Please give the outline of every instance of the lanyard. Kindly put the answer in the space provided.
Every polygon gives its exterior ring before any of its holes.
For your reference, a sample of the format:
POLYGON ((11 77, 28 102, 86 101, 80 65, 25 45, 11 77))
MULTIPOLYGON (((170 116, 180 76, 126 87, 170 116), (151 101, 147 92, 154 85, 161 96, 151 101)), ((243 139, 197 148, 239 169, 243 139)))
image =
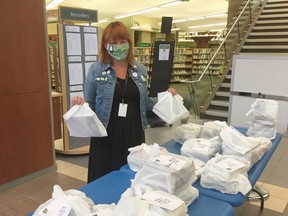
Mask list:
POLYGON ((128 80, 129 76, 129 72, 127 72, 125 80, 124 88, 122 89, 117 79, 116 82, 118 86, 121 93, 122 99, 122 103, 124 103, 124 98, 126 94, 128 80))

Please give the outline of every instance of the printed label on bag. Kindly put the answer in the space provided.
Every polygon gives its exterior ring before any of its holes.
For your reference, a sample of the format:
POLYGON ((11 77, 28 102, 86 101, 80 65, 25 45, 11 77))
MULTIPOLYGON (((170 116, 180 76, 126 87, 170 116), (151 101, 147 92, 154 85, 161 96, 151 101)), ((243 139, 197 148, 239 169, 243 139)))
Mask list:
POLYGON ((246 166, 245 165, 245 164, 236 160, 232 158, 228 158, 223 160, 222 160, 218 162, 216 162, 218 166, 219 166, 226 169, 227 171, 232 172, 240 169, 246 166))
POLYGON ((145 193, 142 197, 142 199, 151 204, 158 206, 162 208, 169 209, 167 210, 173 211, 178 208, 182 205, 184 201, 183 201, 177 197, 175 197, 171 195, 157 192, 158 191, 152 191, 145 193))
POLYGON ((211 146, 211 142, 207 140, 197 139, 196 141, 191 148, 192 151, 196 151, 204 153, 209 153, 210 148, 211 146))
POLYGON ((41 216, 68 216, 70 211, 71 211, 71 205, 66 201, 62 199, 54 199, 54 200, 42 209, 39 211, 38 215, 41 216))
POLYGON ((177 170, 181 170, 187 163, 187 161, 171 156, 167 155, 159 154, 155 159, 154 157, 153 162, 160 164, 164 165, 163 166, 172 168, 177 170))

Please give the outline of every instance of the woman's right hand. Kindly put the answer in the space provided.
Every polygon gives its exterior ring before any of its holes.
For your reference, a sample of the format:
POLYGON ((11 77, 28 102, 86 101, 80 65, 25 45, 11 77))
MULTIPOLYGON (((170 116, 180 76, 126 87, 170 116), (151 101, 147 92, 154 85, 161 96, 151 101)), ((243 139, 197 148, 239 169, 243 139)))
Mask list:
POLYGON ((71 100, 71 106, 78 105, 83 105, 85 101, 85 99, 79 96, 74 96, 71 100))

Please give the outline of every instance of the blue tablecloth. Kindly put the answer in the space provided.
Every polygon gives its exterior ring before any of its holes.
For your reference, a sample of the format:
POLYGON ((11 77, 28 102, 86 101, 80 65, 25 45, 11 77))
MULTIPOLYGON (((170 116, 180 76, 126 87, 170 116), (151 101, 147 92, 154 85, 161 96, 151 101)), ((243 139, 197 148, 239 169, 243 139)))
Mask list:
MULTIPOLYGON (((93 200, 95 204, 109 204, 113 203, 117 204, 122 194, 126 189, 130 187, 131 183, 131 179, 134 179, 135 173, 130 170, 128 166, 127 166, 122 168, 125 170, 115 171, 111 172, 104 176, 80 188, 87 196, 93 200)), ((218 216, 234 216, 234 211, 233 207, 229 204, 212 198, 200 195, 192 204, 188 206, 188 214, 195 216, 209 216, 213 215, 218 216)))
POLYGON ((79 189, 85 193, 87 197, 89 197, 93 200, 95 204, 107 204, 116 203, 120 200, 121 195, 126 189, 130 187, 131 183, 131 179, 133 178, 131 174, 127 172, 117 171, 113 171, 102 177, 84 186, 79 189))

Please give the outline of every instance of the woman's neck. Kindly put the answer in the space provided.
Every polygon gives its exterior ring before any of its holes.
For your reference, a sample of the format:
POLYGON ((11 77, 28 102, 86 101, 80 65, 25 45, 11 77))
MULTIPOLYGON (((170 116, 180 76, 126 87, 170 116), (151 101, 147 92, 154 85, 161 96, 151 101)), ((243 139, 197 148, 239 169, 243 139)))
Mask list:
POLYGON ((126 77, 126 76, 128 69, 128 62, 126 61, 113 61, 113 63, 111 65, 112 67, 115 71, 117 77, 123 79, 127 78, 126 77))

